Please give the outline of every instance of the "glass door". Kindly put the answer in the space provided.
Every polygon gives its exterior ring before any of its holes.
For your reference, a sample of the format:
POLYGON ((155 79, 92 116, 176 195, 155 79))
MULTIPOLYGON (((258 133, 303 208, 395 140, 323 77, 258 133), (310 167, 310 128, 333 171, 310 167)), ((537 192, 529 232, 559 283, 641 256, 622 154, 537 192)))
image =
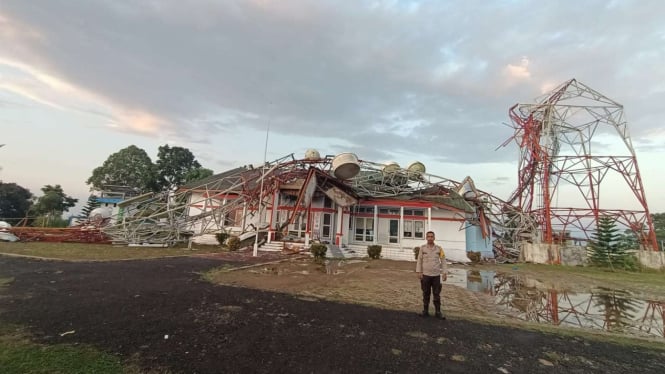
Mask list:
POLYGON ((391 219, 389 223, 389 243, 398 243, 399 241, 399 220, 395 219, 391 219))
POLYGON ((374 226, 374 219, 366 217, 356 217, 354 221, 355 225, 355 231, 354 240, 364 242, 373 242, 374 238, 374 226))
POLYGON ((332 240, 333 224, 332 226, 333 218, 333 214, 329 213, 323 213, 322 215, 321 236, 321 240, 331 242, 332 240))

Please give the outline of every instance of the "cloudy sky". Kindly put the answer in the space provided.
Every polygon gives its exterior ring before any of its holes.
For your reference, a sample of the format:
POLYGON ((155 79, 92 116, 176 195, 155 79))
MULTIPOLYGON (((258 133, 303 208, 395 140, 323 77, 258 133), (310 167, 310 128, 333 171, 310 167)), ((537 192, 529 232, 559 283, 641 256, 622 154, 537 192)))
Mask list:
MULTIPOLYGON (((144 149, 155 160, 158 146, 166 143, 190 148, 202 165, 218 172, 234 166, 263 161, 266 129, 270 128, 267 157, 272 160, 294 152, 298 158, 310 147, 326 154, 353 151, 362 159, 380 162, 395 160, 404 166, 415 159, 425 163, 430 173, 458 180, 470 174, 478 187, 505 199, 516 188, 518 152, 516 145, 495 149, 513 134, 507 110, 516 103, 526 103, 573 77, 623 105, 652 213, 665 211, 665 199, 660 192, 665 181, 661 167, 665 149, 665 3, 659 0, 627 1, 336 1, 200 0, 196 1, 2 0, 0 4, 0 140, 0 180, 22 185, 38 195, 44 184, 61 184, 67 193, 84 201, 88 194, 87 177, 111 154, 132 144, 144 149)), ((614 186, 619 195, 628 191, 622 186, 614 186)))

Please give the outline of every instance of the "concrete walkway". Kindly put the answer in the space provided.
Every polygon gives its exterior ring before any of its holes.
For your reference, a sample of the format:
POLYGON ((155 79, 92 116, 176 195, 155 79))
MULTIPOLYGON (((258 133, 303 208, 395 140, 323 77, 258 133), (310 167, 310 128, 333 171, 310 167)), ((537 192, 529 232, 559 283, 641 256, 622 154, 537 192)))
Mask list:
POLYGON ((339 258, 344 258, 345 256, 340 247, 336 245, 332 244, 328 244, 327 246, 328 250, 326 254, 326 257, 339 258))

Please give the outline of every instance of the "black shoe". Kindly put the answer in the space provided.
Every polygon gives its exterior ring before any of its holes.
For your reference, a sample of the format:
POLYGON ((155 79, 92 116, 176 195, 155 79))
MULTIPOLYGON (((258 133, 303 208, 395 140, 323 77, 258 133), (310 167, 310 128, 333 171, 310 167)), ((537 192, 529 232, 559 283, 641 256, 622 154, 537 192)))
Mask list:
POLYGON ((422 317, 429 317, 429 312, 427 310, 423 310, 420 315, 422 317))
POLYGON ((446 318, 441 312, 436 312, 435 314, 435 318, 443 320, 447 319, 446 318))

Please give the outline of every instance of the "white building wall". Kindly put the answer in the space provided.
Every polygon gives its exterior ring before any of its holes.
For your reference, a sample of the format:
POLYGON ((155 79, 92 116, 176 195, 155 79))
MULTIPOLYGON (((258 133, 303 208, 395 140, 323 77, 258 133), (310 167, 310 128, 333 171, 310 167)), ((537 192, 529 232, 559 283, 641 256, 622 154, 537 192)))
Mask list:
MULTIPOLYGON (((466 256, 466 236, 463 224, 458 213, 444 209, 438 208, 429 210, 431 214, 431 220, 427 217, 428 208, 422 219, 425 223, 425 231, 434 231, 436 238, 435 243, 443 247, 449 261, 469 262, 466 256)), ((403 225, 400 225, 398 243, 389 243, 390 220, 396 218, 378 218, 378 232, 374 234, 378 238, 378 242, 382 247, 382 258, 410 261, 415 261, 413 249, 426 243, 425 237, 419 238, 414 238, 403 237, 403 225)), ((345 243, 362 255, 366 255, 366 247, 372 243, 355 242, 354 233, 349 227, 349 218, 347 214, 344 221, 345 243)))
MULTIPOLYGON (((452 261, 469 262, 466 253, 466 235, 463 229, 463 222, 457 221, 448 221, 432 220, 432 231, 434 231, 436 238, 435 242, 443 247, 447 259, 452 261)), ((447 218, 453 218, 454 212, 437 210, 439 211, 436 212, 447 218)))
MULTIPOLYGON (((221 209, 214 213, 218 217, 206 216, 199 220, 193 221, 189 229, 196 233, 201 233, 204 228, 206 232, 217 232, 223 229, 232 232, 239 233, 243 231, 242 222, 238 222, 235 226, 227 227, 224 226, 224 215, 230 212, 225 212, 221 209)), ((188 216, 193 217, 220 207, 225 203, 232 203, 233 199, 225 200, 221 200, 217 198, 209 198, 205 197, 203 192, 192 192, 189 199, 188 216)), ((249 225, 251 223, 256 224, 260 221, 265 223, 268 216, 268 212, 262 211, 262 219, 259 219, 258 214, 253 217, 247 217, 245 225, 249 225)), ((235 206, 232 210, 242 209, 242 206, 235 206)))

